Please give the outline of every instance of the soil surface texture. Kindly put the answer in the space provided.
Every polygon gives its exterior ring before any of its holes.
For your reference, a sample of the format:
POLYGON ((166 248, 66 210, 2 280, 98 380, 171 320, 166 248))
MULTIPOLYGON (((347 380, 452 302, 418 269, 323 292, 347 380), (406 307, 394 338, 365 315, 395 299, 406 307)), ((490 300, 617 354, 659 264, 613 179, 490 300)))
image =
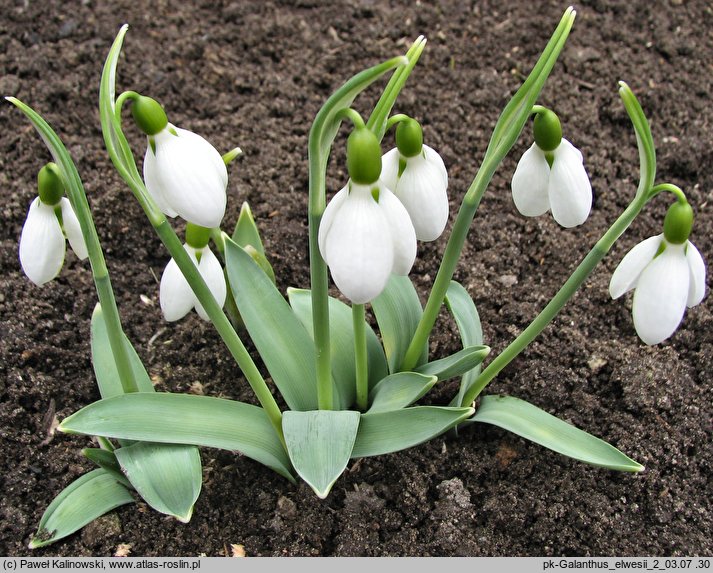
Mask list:
MULTIPOLYGON (((0 265, 0 390, 1 448, 0 555, 114 555, 122 544, 135 556, 247 555, 252 556, 564 556, 713 554, 712 466, 713 326, 710 299, 688 311, 677 333, 665 343, 649 348, 637 338, 631 318, 631 294, 612 302, 607 291, 610 276, 625 253, 642 239, 659 233, 670 198, 661 196, 650 203, 553 323, 485 391, 521 397, 609 442, 647 468, 635 476, 577 463, 493 426, 473 424, 456 438, 447 435, 406 451, 352 462, 327 499, 320 501, 306 484, 295 485, 235 452, 204 449, 204 486, 189 525, 167 518, 141 503, 124 506, 56 544, 33 552, 26 548, 46 507, 65 486, 93 467, 80 453, 92 440, 53 431, 58 421, 99 398, 90 360, 89 327, 96 296, 88 266, 69 253, 59 278, 39 289, 21 273, 16 248, 27 209, 36 194, 36 172, 50 158, 38 136, 19 111, 9 104, 0 106, 0 265)), ((225 229, 230 229, 244 200, 251 204, 282 293, 288 286, 309 287, 307 224, 307 140, 311 121, 326 98, 353 74, 403 52, 420 33, 428 37, 428 45, 393 111, 420 119, 426 143, 441 153, 449 172, 450 225, 479 165, 498 115, 534 64, 566 6, 563 2, 311 0, 152 2, 87 0, 34 2, 3 0, 0 12, 0 93, 16 96, 40 112, 64 140, 82 176, 103 245, 126 333, 135 345, 159 391, 202 393, 255 403, 249 388, 213 328, 194 313, 176 324, 161 320, 157 282, 169 257, 105 153, 96 104, 102 63, 121 24, 130 23, 118 72, 117 90, 135 90, 159 99, 174 124, 198 132, 224 152, 238 145, 245 153, 231 168, 225 229)), ((590 218, 581 228, 561 229, 549 215, 524 219, 511 203, 510 180, 519 157, 532 142, 529 126, 497 171, 476 216, 455 276, 476 300, 492 358, 527 326, 632 198, 638 182, 639 162, 633 130, 617 94, 617 80, 629 82, 650 120, 658 154, 658 182, 673 182, 685 191, 698 216, 691 238, 707 261, 713 260, 713 65, 713 8, 704 0, 634 1, 587 0, 578 5, 574 30, 538 102, 559 113, 565 137, 582 150, 596 196, 590 218)), ((411 276, 425 302, 448 234, 422 245, 411 276)), ((431 356, 442 357, 461 348, 455 324, 443 312, 431 339, 431 356)), ((327 177, 331 194, 345 183, 344 128, 337 139, 327 177)), ((458 388, 456 379, 439 386, 425 401, 446 405, 458 388)), ((126 115, 125 127, 140 165, 146 143, 126 115)), ((366 116, 379 92, 370 89, 354 105, 366 116)))

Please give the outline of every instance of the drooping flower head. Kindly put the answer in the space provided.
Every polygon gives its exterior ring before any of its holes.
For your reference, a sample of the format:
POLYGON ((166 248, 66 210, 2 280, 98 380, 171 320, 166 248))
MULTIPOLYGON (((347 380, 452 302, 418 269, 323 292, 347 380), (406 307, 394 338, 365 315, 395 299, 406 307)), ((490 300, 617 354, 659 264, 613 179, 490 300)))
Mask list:
POLYGON ((664 223, 664 233, 651 237, 638 244, 625 255, 612 276, 609 289, 613 300, 635 288, 632 311, 635 329, 643 342, 650 345, 657 344, 669 338, 675 331, 682 320, 686 307, 692 307, 700 303, 705 293, 705 264, 698 250, 688 239, 692 228, 693 213, 689 203, 677 202, 669 208, 664 223))
POLYGON ((77 217, 69 201, 64 195, 64 188, 57 164, 49 163, 40 170, 38 177, 38 186, 39 196, 32 201, 23 227, 19 245, 19 256, 22 269, 31 281, 40 286, 56 277, 61 270, 65 258, 66 246, 65 236, 76 255, 82 260, 89 256, 77 217))
POLYGON ((391 274, 407 275, 416 257, 416 238, 414 229, 406 209, 379 177, 381 173, 381 151, 378 141, 372 132, 363 127, 355 129, 349 137, 347 145, 347 163, 350 179, 346 186, 335 195, 324 211, 319 228, 319 246, 321 255, 330 268, 333 279, 340 291, 355 304, 362 304, 376 298, 384 288, 391 274))
MULTIPOLYGON (((168 321, 175 321, 184 317, 194 308, 202 319, 207 321, 209 318, 174 259, 172 258, 164 270, 160 285, 160 304, 164 318, 168 321)), ((225 302, 227 294, 227 289, 222 266, 208 246, 210 234, 210 229, 196 226, 188 223, 186 233, 186 242, 184 248, 195 265, 221 308, 225 302)))
POLYGON ((517 166, 512 181, 512 195, 517 209, 522 215, 530 217, 539 216, 550 210, 556 222, 562 226, 568 228, 583 224, 590 213, 592 202, 592 187, 584 167, 582 153, 563 137, 561 127, 557 114, 544 108, 536 114, 534 122, 534 135, 535 143, 524 153, 517 166))
POLYGON ((416 232, 417 239, 423 241, 433 241, 442 234, 448 219, 449 206, 447 194, 448 178, 443 160, 435 150, 423 144, 422 128, 417 121, 410 118, 398 123, 396 131, 396 147, 385 154, 382 159, 383 166, 381 179, 394 193, 402 203, 408 212, 416 232))
POLYGON ((169 123, 165 113, 158 102, 145 96, 137 96, 132 105, 132 113, 138 125, 148 137, 148 145, 144 159, 144 181, 147 189, 159 207, 167 216, 174 217, 179 216, 189 222, 208 228, 218 227, 224 215, 227 201, 226 192, 228 178, 226 165, 218 151, 202 137, 190 131, 178 128, 169 123))

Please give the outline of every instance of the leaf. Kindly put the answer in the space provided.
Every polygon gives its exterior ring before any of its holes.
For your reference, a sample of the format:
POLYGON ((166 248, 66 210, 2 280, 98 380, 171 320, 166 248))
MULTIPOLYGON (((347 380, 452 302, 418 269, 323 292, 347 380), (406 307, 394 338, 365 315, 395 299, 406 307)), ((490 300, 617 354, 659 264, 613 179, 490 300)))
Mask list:
POLYGON ((438 380, 436 376, 428 376, 412 372, 401 372, 385 377, 374 387, 369 396, 371 405, 368 414, 398 410, 405 408, 424 396, 435 384, 438 380))
POLYGON ((456 353, 447 357, 420 366, 415 369, 416 372, 426 375, 436 376, 441 381, 446 380, 463 374, 471 370, 475 367, 481 364, 490 351, 488 346, 477 346, 467 347, 456 353))
POLYGON ((487 423, 500 427, 561 454, 589 464, 621 471, 638 472, 645 468, 629 458, 617 449, 604 441, 591 435, 523 400, 507 396, 484 396, 472 421, 487 423))
MULTIPOLYGON (((109 340, 107 329, 101 306, 97 304, 92 315, 91 330, 91 339, 92 361, 94 371, 102 398, 107 398, 123 394, 123 390, 109 340)), ((140 392, 155 392, 154 388, 149 376, 142 362, 128 338, 124 334, 124 339, 136 384, 140 392)))
MULTIPOLYGON (((355 401, 355 367, 354 334, 352 324, 352 313, 350 308, 342 302, 330 296, 329 303, 330 337, 330 350, 333 375, 339 395, 341 409, 348 408, 355 401)), ((369 373, 369 382, 371 387, 387 375, 388 369, 384 352, 378 339, 368 323, 365 328, 367 343, 367 353, 369 373)), ((304 326, 307 331, 313 336, 313 323, 311 294, 309 290, 289 288, 287 292, 290 304, 294 313, 304 326)))
POLYGON ((39 523, 38 530, 29 545, 30 549, 46 546, 75 532, 95 519, 117 507, 135 501, 126 488, 118 483, 114 477, 103 469, 96 469, 77 479, 68 486, 53 500, 44 513, 39 523))
POLYGON ((474 408, 456 408, 432 406, 419 406, 395 411, 362 414, 359 429, 352 453, 353 458, 381 455, 406 449, 427 441, 447 431, 473 414, 474 408))
POLYGON ((237 451, 269 467, 281 475, 293 481, 289 459, 286 452, 266 414, 262 408, 236 401, 205 396, 165 393, 135 393, 104 399, 89 405, 65 419, 58 428, 63 432, 174 444, 188 444, 237 451))
POLYGON ((84 448, 81 453, 88 459, 93 462, 102 469, 113 475, 116 480, 128 488, 131 488, 131 482, 123 475, 120 464, 118 462, 113 452, 98 448, 84 448))
MULTIPOLYGON (((423 313, 422 307, 415 289, 409 278, 405 276, 392 275, 385 289, 377 298, 372 301, 372 307, 378 323, 387 357, 390 373, 398 372, 407 349, 423 313)), ((428 342, 426 342, 421 356, 417 365, 423 364, 427 360, 428 348, 428 342)))
POLYGON ((241 247, 251 245, 255 250, 264 255, 265 253, 263 245, 248 202, 243 202, 240 212, 232 237, 233 241, 241 247))
POLYGON ((246 252, 232 241, 226 238, 225 256, 230 285, 240 314, 251 337, 275 383, 291 410, 306 411, 317 409, 317 391, 314 344, 307 332, 277 289, 265 274, 246 252))
POLYGON ((123 471, 142 498, 153 508, 162 513, 174 516, 180 521, 187 523, 191 518, 194 505, 200 493, 202 477, 202 469, 199 451, 195 446, 168 444, 159 444, 148 442, 140 442, 118 449, 114 453, 123 471))
POLYGON ((349 460, 356 437, 360 419, 359 411, 340 411, 318 410, 307 412, 286 411, 283 415, 283 431, 290 459, 297 472, 310 486, 321 500, 326 498, 336 480, 343 472, 349 460))
MULTIPOLYGON (((455 281, 451 281, 445 299, 446 306, 454 317, 464 347, 483 345, 483 336, 481 324, 478 312, 472 299, 464 287, 455 281)), ((481 371, 481 366, 479 365, 463 375, 458 395, 453 400, 450 405, 455 406, 462 405, 464 394, 474 383, 481 371)))

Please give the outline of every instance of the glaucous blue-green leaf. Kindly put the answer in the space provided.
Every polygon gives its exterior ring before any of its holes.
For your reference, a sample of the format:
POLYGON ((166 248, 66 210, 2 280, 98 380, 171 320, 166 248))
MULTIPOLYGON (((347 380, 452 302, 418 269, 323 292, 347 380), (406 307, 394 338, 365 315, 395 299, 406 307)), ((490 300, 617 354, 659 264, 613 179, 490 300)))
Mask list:
POLYGON ((318 410, 307 412, 286 411, 283 415, 283 432, 290 459, 296 471, 321 499, 326 498, 336 480, 343 472, 349 460, 356 437, 360 419, 359 412, 345 410, 341 411, 318 410))
POLYGON ((425 395, 435 384, 439 379, 435 376, 428 376, 412 372, 401 372, 384 377, 370 392, 369 399, 371 405, 367 413, 369 414, 399 410, 407 407, 425 395))
POLYGON ((96 469, 77 479, 68 486, 53 500, 44 513, 39 523, 38 530, 29 545, 31 549, 46 546, 75 532, 95 519, 117 507, 134 501, 133 497, 125 487, 117 482, 111 474, 102 469, 96 469))
POLYGON ((124 473, 141 497, 153 508, 162 513, 173 516, 185 523, 190 521, 195 503, 200 493, 202 478, 202 469, 200 455, 197 447, 178 444, 161 444, 149 442, 138 442, 128 446, 117 449, 114 453, 124 473))
MULTIPOLYGON (((482 345, 483 341, 482 328, 479 315, 474 302, 464 287, 455 281, 451 281, 445 299, 446 306, 453 316, 461 337, 463 347, 482 345)), ((481 364, 463 374, 458 394, 449 405, 454 406, 462 405, 463 397, 467 389, 474 383, 481 371, 481 364)))
POLYGON ((353 458, 373 456, 404 450, 427 441, 447 431, 473 414, 474 408, 458 408, 431 406, 418 406, 400 410, 375 413, 362 414, 356 441, 352 453, 353 458))
POLYGON ((315 349, 311 338, 286 301, 262 270, 243 249, 228 239, 225 246, 226 265, 231 289, 242 319, 272 378, 291 410, 303 411, 315 410, 318 406, 315 361, 315 349))
MULTIPOLYGON (((94 371, 102 398, 107 398, 122 394, 123 391, 110 343, 106 325, 101 307, 98 303, 92 315, 91 330, 91 339, 92 361, 94 371)), ((155 392, 149 376, 140 358, 128 338, 124 335, 124 339, 136 384, 140 392, 155 392)))
MULTIPOLYGON (((392 275, 385 289, 377 298, 372 301, 372 307, 378 323, 389 367, 391 373, 398 372, 407 349, 423 313, 422 307, 417 293, 409 278, 405 276, 392 275)), ((423 364, 427 360, 428 350, 427 341, 417 365, 423 364)))
MULTIPOLYGON (((355 362, 354 337, 351 309, 341 301, 330 297, 329 303, 330 337, 330 347, 332 370, 342 409, 348 408, 355 401, 355 362)), ((366 324, 365 330, 366 334, 369 383, 372 386, 387 375, 388 369, 384 352, 379 341, 370 326, 366 324)), ((288 295, 290 304, 295 314, 309 333, 313 334, 313 322, 311 294, 309 290, 289 288, 288 295)))
POLYGON ((121 467, 113 452, 98 448, 84 448, 81 453, 88 459, 93 462, 102 469, 113 475, 115 479, 130 489, 132 485, 122 472, 121 467))
POLYGON ((265 253, 261 238, 249 205, 247 202, 243 202, 238 219, 232 237, 233 241, 241 247, 251 245, 255 250, 264 255, 265 253))
POLYGON ((205 396, 165 393, 134 393, 101 400, 87 406, 65 419, 59 426, 60 432, 93 435, 132 440, 176 444, 188 444, 237 451, 269 467, 292 481, 291 466, 286 452, 268 417, 262 408, 236 401, 205 396))
POLYGON ((415 371, 424 375, 435 376, 441 381, 449 379, 461 375, 479 365, 490 352, 490 348, 486 346, 475 346, 465 348, 445 358, 424 364, 416 368, 415 371))
POLYGON ((591 435, 523 400, 507 396, 484 396, 472 421, 495 425, 561 454, 589 464, 619 471, 636 472, 642 471, 644 467, 631 459, 605 441, 591 435))

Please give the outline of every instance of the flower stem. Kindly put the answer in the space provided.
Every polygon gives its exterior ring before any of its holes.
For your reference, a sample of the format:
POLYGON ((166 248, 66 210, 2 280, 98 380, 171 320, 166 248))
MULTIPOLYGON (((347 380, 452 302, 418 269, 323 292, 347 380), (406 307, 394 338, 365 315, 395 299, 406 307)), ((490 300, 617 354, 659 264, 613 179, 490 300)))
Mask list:
POLYGON ((676 198, 679 203, 684 204, 688 203, 687 199, 684 193, 678 186, 671 184, 667 183, 663 183, 655 186, 650 190, 649 194, 649 198, 652 198, 662 192, 669 192, 673 194, 676 198))
POLYGON ((352 313, 354 337, 355 363, 356 383, 356 396, 357 406, 360 411, 365 411, 368 406, 368 374, 367 347, 365 325, 365 306, 362 304, 352 304, 352 313))

